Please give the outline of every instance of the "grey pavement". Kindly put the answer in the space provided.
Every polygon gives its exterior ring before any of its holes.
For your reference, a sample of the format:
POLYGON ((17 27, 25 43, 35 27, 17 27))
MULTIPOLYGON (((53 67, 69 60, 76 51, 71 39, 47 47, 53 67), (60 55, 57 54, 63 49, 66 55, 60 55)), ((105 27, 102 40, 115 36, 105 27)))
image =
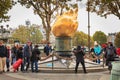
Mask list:
POLYGON ((19 71, 14 73, 15 72, 8 72, 1 74, 0 75, 0 80, 8 80, 6 79, 11 80, 109 80, 110 76, 109 71, 108 73, 106 65, 103 69, 103 65, 102 61, 101 64, 98 64, 89 60, 86 59, 85 61, 86 63, 85 62, 86 68, 88 73, 86 74, 84 74, 82 68, 81 63, 78 69, 78 73, 76 75, 74 72, 75 62, 74 60, 70 62, 69 68, 67 68, 64 60, 62 61, 55 60, 54 63, 53 61, 54 66, 52 70, 52 65, 50 64, 52 64, 51 60, 53 59, 49 58, 51 59, 47 59, 46 61, 40 61, 39 64, 39 68, 40 72, 36 73, 32 73, 29 69, 29 72, 25 73, 23 73, 19 71))
POLYGON ((8 80, 6 79, 13 80, 110 80, 110 75, 108 71, 103 71, 105 72, 97 72, 91 73, 93 72, 85 74, 83 73, 77 73, 79 74, 71 73, 41 73, 43 72, 35 73, 30 73, 32 72, 26 73, 19 72, 15 73, 5 73, 2 75, 7 76, 7 77, 5 78, 2 78, 2 76, 0 76, 0 80, 8 80), (8 77, 11 77, 10 78, 6 78, 8 77))
POLYGON ((24 79, 20 79, 16 77, 12 77, 5 74, 9 74, 7 73, 2 73, 4 74, 0 74, 0 80, 22 80, 24 79))

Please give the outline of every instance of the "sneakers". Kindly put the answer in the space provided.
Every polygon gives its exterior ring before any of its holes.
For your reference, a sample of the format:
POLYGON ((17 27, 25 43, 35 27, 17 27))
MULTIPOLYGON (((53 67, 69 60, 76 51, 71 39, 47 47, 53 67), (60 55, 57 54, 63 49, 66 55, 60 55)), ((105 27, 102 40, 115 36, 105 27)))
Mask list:
POLYGON ((11 70, 7 69, 7 73, 8 72, 11 70))
POLYGON ((84 74, 87 74, 87 72, 84 72, 84 74))

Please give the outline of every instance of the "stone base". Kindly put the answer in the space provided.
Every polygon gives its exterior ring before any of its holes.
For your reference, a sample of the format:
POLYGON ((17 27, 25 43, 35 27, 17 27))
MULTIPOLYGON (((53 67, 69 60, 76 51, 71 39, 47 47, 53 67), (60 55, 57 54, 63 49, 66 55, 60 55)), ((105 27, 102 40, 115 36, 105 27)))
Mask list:
POLYGON ((56 52, 59 56, 64 57, 69 57, 69 59, 72 55, 71 51, 58 51, 56 52))

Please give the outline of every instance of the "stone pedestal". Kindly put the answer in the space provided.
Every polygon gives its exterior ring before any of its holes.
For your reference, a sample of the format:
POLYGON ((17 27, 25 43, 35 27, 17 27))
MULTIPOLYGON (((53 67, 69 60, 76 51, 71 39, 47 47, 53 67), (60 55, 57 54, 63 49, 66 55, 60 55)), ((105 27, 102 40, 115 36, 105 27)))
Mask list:
POLYGON ((72 49, 72 38, 70 37, 56 37, 56 44, 55 42, 56 46, 56 52, 60 55, 58 56, 69 57, 73 55, 71 53, 72 49))

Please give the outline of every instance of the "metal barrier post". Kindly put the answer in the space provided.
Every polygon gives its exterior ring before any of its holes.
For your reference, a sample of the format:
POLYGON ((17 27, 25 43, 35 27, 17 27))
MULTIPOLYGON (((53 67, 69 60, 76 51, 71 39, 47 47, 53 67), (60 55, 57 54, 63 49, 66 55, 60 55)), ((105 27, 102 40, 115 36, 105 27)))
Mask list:
POLYGON ((54 50, 52 53, 52 69, 54 69, 54 50))
POLYGON ((103 69, 104 67, 105 61, 104 56, 104 52, 102 58, 103 56, 103 69))

